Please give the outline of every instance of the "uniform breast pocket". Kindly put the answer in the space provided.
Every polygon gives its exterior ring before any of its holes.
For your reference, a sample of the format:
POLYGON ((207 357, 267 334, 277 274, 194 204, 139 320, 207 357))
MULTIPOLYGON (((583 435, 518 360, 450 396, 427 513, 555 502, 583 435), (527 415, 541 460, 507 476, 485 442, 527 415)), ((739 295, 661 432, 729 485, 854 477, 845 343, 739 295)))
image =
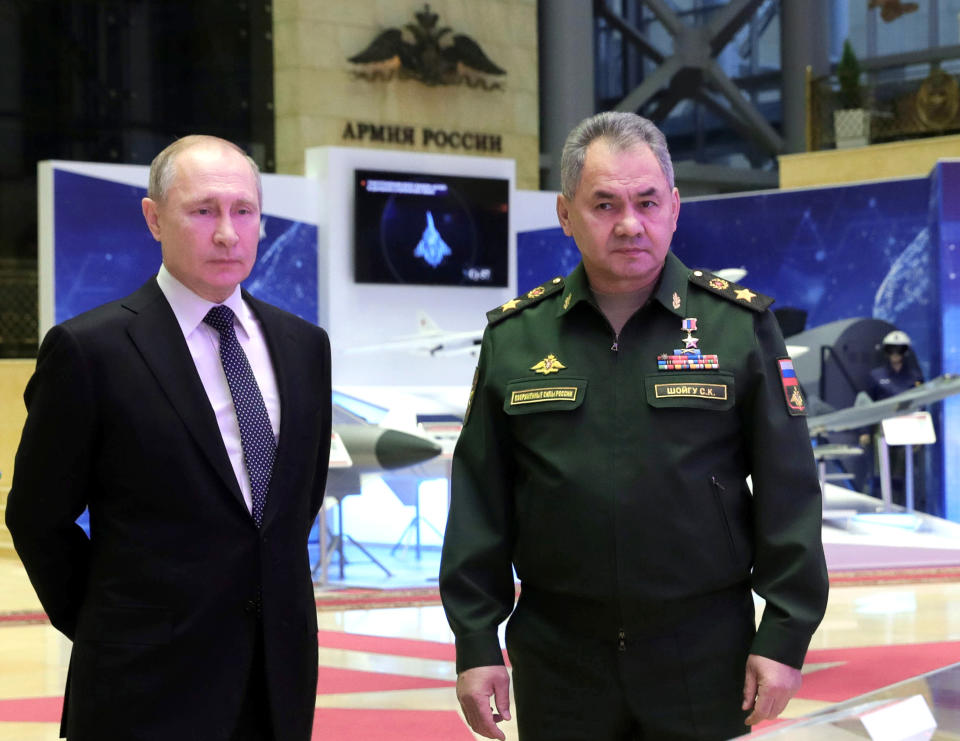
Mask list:
POLYGON ((709 373, 699 373, 681 372, 652 374, 645 376, 645 389, 648 405, 657 408, 682 408, 724 411, 731 409, 735 403, 735 385, 733 373, 718 371, 709 373))
POLYGON ((503 409, 506 414, 514 416, 547 412, 559 412, 575 410, 582 405, 587 391, 587 378, 565 376, 567 377, 552 379, 521 379, 509 381, 506 386, 503 409))

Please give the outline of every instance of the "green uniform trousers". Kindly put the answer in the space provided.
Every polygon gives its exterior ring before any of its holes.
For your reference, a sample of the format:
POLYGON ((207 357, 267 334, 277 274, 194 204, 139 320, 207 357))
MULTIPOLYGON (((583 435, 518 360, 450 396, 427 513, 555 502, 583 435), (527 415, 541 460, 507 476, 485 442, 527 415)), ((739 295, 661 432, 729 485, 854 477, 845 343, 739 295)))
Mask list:
POLYGON ((517 719, 521 741, 717 741, 749 733, 741 706, 746 661, 754 634, 754 607, 749 588, 737 588, 697 600, 688 610, 673 611, 667 620, 660 619, 619 629, 619 609, 537 593, 525 589, 507 627, 507 646, 512 668, 517 719))

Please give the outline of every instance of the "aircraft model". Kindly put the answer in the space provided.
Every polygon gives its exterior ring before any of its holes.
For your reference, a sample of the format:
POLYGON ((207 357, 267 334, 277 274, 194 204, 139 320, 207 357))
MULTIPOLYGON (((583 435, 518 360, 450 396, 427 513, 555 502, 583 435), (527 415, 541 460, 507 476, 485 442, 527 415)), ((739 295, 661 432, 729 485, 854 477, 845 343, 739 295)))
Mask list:
MULTIPOLYGON (((337 498, 348 495, 360 493, 361 475, 408 469, 440 456, 443 451, 442 446, 427 437, 387 427, 371 424, 334 403, 333 408, 334 419, 326 491, 337 498)), ((85 511, 77 521, 89 536, 89 516, 85 511)))
MULTIPOLYGON (((406 351, 416 354, 443 355, 478 354, 482 338, 483 330, 467 331, 446 331, 441 329, 425 311, 417 311, 418 333, 406 335, 379 343, 345 349, 347 354, 393 351, 406 351)), ((746 268, 723 268, 712 273, 732 282, 739 282, 747 273, 746 268)))
POLYGON ((871 369, 881 361, 880 351, 882 338, 897 327, 883 320, 863 317, 838 320, 812 328, 786 338, 787 348, 806 401, 808 426, 812 437, 829 437, 821 442, 846 443, 851 432, 910 412, 960 392, 960 377, 950 374, 939 377, 887 399, 873 402, 863 390, 868 387, 871 369), (827 433, 841 433, 834 436, 827 433))
POLYGON ((424 311, 420 310, 417 314, 419 331, 414 334, 406 335, 379 343, 346 349, 346 353, 359 353, 393 351, 405 351, 417 354, 441 355, 478 354, 482 336, 482 330, 468 331, 444 331, 424 311))
POLYGON ((843 409, 807 418, 811 437, 829 432, 838 432, 866 427, 886 419, 910 413, 932 403, 960 393, 960 376, 953 374, 945 374, 921 385, 881 401, 873 401, 862 391, 853 407, 843 409))
POLYGON ((345 497, 362 493, 362 476, 369 474, 383 474, 389 471, 416 471, 419 465, 442 454, 442 446, 425 436, 371 423, 339 403, 335 392, 333 407, 333 426, 326 493, 336 504, 338 508, 336 532, 331 532, 321 525, 320 556, 313 568, 313 573, 321 583, 325 582, 330 550, 337 549, 340 575, 343 579, 345 561, 344 550, 345 540, 363 553, 390 577, 392 573, 360 543, 344 531, 342 503, 345 497))
POLYGON ((427 438, 399 430, 366 424, 339 425, 333 432, 334 437, 331 448, 331 468, 354 468, 359 473, 370 473, 398 469, 421 463, 437 456, 442 452, 441 446, 427 438))
MULTIPOLYGON (((331 441, 330 464, 331 472, 349 469, 349 479, 359 481, 360 474, 375 473, 404 468, 425 462, 441 454, 443 448, 434 441, 425 436, 371 423, 340 405, 334 402, 334 422, 331 441)), ((344 477, 337 476, 338 481, 344 477)))

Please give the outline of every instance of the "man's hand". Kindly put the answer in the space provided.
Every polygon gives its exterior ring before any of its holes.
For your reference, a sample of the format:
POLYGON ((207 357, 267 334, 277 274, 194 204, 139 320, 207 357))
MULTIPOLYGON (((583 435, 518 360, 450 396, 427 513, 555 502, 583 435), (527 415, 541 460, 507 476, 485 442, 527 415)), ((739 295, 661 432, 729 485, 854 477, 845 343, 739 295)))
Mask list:
POLYGON ((505 667, 501 665, 476 667, 462 672, 457 677, 456 693, 467 722, 473 731, 487 738, 505 740, 505 734, 495 725, 503 720, 510 720, 509 676, 505 667), (490 704, 490 696, 494 697, 497 713, 493 713, 490 704))
POLYGON ((753 725, 762 721, 774 719, 782 712, 793 695, 801 688, 802 676, 799 670, 771 659, 751 654, 747 659, 742 710, 753 710, 745 721, 747 725, 753 725))

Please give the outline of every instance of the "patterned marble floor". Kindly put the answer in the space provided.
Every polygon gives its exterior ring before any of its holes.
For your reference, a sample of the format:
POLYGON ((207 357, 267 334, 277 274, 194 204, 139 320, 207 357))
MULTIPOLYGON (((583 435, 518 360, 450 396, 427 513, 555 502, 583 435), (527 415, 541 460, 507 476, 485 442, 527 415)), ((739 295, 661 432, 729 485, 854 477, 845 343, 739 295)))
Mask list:
MULTIPOLYGON (((474 737, 460 718, 453 690, 455 676, 452 638, 439 606, 319 612, 320 680, 318 688, 315 738, 322 739, 469 741, 474 737)), ((832 590, 827 616, 815 637, 808 660, 804 689, 790 704, 785 715, 793 717, 818 710, 840 700, 946 664, 960 661, 960 582, 841 586, 832 590)), ((23 624, 12 620, 0 623, 0 741, 45 741, 55 738, 70 643, 46 623, 23 624)), ((0 615, 37 611, 39 606, 17 560, 0 559, 0 615)), ((510 741, 517 739, 514 723, 505 723, 504 729, 510 741)))

